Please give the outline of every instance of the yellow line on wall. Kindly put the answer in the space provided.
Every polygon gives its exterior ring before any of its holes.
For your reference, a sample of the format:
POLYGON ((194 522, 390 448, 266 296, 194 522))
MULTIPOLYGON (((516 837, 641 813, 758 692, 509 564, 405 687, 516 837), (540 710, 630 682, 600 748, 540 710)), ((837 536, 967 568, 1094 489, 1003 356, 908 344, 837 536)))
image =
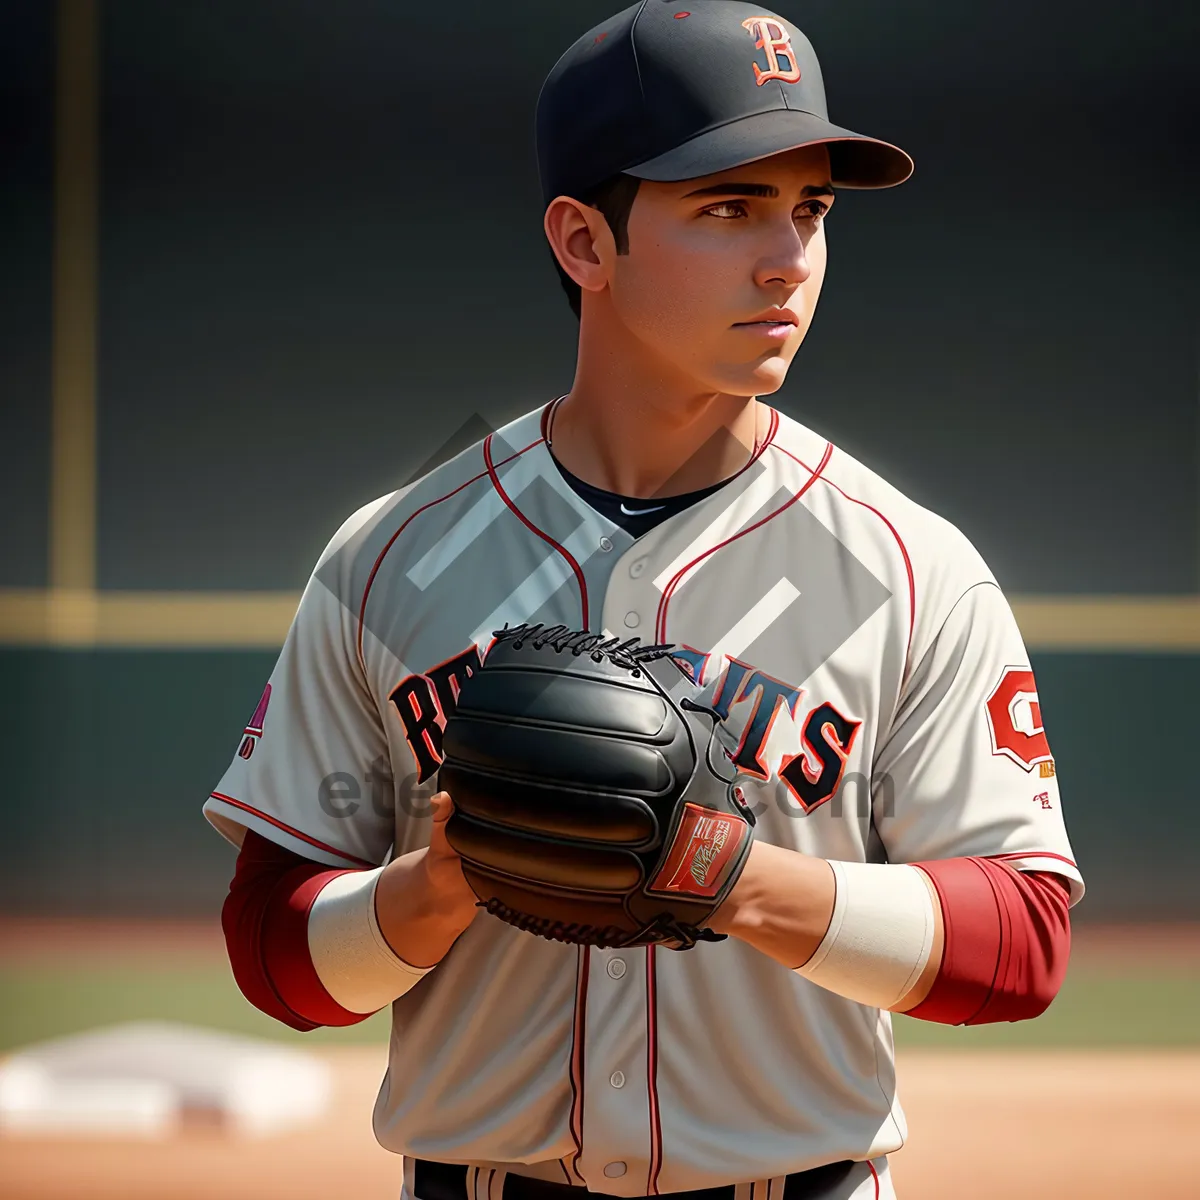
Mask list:
POLYGON ((1126 595, 1090 596, 1027 596, 1009 597, 1026 645, 1031 649, 1193 652, 1200 650, 1200 596, 1187 595, 1149 596, 1126 595))
POLYGON ((69 647, 184 648, 248 648, 277 649, 282 645, 299 600, 299 593, 227 593, 43 591, 12 589, 0 591, 0 644, 69 647))
POLYGON ((97 291, 98 131, 98 90, 97 17, 95 0, 58 0, 52 301, 51 428, 49 520, 49 577, 52 587, 86 591, 94 586, 96 570, 96 457, 95 366, 97 291))
MULTIPOLYGON (((217 592, 207 593, 0 589, 0 644, 57 647, 279 649, 299 603, 299 592, 217 592)), ((1013 596, 1009 598, 1029 650, 1191 653, 1200 651, 1200 596, 1013 596)))

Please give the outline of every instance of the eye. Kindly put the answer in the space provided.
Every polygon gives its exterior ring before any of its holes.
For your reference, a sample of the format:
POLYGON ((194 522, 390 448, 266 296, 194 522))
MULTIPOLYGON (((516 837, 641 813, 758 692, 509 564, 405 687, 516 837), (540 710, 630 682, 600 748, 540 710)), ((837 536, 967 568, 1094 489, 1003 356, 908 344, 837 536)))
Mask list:
POLYGON ((707 215, 711 215, 723 220, 731 220, 740 218, 745 216, 745 206, 742 202, 734 201, 727 201, 710 207, 704 210, 707 215))
POLYGON ((814 199, 801 206, 801 211, 807 216, 816 220, 820 220, 828 213, 830 206, 819 200, 814 199))

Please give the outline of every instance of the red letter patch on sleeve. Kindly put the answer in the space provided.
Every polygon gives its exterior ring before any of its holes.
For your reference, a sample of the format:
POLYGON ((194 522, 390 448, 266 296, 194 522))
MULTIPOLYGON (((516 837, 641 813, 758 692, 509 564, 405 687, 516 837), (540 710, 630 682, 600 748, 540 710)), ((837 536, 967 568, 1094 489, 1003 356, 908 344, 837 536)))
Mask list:
POLYGON ((1042 722, 1040 704, 1032 670, 1026 667, 1008 666, 985 703, 993 754, 1006 756, 1028 771, 1036 764, 1052 757, 1042 722))

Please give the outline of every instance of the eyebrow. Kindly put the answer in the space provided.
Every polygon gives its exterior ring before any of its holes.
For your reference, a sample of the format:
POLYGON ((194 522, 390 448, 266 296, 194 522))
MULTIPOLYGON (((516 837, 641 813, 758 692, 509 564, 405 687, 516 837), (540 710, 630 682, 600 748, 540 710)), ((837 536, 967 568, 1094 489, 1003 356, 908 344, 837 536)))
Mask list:
MULTIPOLYGON (((747 196, 776 199, 780 193, 778 188, 773 185, 728 181, 700 188, 685 194, 684 198, 699 196, 730 195, 747 196)), ((833 195, 833 186, 831 182, 805 186, 801 191, 801 197, 833 195)))

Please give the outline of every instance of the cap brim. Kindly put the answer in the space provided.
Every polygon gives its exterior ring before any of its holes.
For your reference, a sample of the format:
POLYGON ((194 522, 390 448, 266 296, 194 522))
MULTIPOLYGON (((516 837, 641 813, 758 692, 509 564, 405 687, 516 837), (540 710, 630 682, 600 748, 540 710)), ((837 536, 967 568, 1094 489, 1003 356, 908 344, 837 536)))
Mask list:
POLYGON ((835 126, 810 112, 777 109, 750 115, 705 132, 663 154, 625 169, 626 174, 654 181, 674 181, 697 178, 750 163, 787 150, 820 143, 828 143, 832 180, 835 187, 870 189, 892 187, 905 181, 912 173, 914 165, 910 156, 895 145, 835 126))

